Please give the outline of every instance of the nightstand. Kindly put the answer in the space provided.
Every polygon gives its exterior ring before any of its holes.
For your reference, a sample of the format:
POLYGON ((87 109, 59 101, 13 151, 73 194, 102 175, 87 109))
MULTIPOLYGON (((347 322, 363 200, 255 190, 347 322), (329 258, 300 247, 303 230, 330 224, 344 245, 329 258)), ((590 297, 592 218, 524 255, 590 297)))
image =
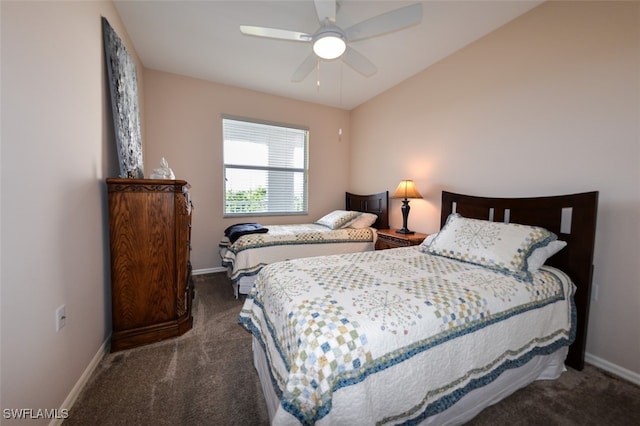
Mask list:
POLYGON ((378 235, 375 247, 376 250, 380 250, 393 248, 413 246, 421 244, 428 235, 416 232, 412 234, 403 234, 397 233, 397 230, 391 229, 381 229, 377 231, 378 235))

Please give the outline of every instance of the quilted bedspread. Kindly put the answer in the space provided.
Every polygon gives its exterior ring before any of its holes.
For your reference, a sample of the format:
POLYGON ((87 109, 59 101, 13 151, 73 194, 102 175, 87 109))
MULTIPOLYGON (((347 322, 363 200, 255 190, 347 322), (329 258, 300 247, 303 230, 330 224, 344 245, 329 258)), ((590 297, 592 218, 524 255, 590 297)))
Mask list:
POLYGON ((575 330, 574 287, 566 275, 554 268, 544 267, 535 273, 531 282, 519 281, 510 276, 478 266, 420 252, 417 247, 308 258, 275 263, 263 268, 239 315, 239 322, 258 338, 266 354, 274 389, 281 400, 273 424, 411 424, 446 409, 467 393, 492 381, 505 370, 522 365, 536 355, 549 354, 573 341, 575 330))
POLYGON ((324 226, 316 224, 298 224, 296 225, 270 225, 268 233, 244 235, 232 244, 224 247, 221 253, 223 266, 231 268, 230 279, 234 281, 245 275, 252 275, 261 269, 265 264, 296 257, 296 247, 303 245, 319 245, 374 242, 375 234, 371 228, 354 229, 350 228, 332 230, 324 226))

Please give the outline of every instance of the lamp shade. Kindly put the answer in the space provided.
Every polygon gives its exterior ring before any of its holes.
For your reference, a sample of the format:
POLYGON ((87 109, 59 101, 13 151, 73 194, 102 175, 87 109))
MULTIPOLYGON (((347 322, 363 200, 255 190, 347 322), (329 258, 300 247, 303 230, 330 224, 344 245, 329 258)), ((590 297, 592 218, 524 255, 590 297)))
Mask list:
POLYGON ((411 180, 402 180, 397 187, 395 191, 392 196, 392 198, 402 198, 406 199, 411 198, 419 198, 419 199, 423 198, 417 189, 413 181, 411 180))

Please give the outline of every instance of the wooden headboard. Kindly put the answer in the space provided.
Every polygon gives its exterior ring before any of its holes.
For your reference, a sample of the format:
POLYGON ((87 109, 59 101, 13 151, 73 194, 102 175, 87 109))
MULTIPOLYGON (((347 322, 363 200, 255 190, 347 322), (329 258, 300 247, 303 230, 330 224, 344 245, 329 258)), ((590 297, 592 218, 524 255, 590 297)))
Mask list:
POLYGON ((556 234, 559 239, 567 242, 567 246, 549 259, 548 264, 557 268, 568 274, 577 288, 574 298, 577 312, 577 320, 576 339, 570 347, 566 362, 571 367, 580 370, 584 368, 584 358, 591 292, 598 197, 598 191, 570 195, 524 198, 489 198, 458 194, 442 191, 441 228, 445 223, 450 213, 456 212, 464 217, 539 226, 543 227, 556 234))
POLYGON ((384 191, 376 194, 364 195, 353 194, 346 191, 346 210, 358 211, 372 213, 379 217, 373 225, 374 228, 379 229, 389 229, 389 221, 388 200, 389 198, 388 191, 384 191))

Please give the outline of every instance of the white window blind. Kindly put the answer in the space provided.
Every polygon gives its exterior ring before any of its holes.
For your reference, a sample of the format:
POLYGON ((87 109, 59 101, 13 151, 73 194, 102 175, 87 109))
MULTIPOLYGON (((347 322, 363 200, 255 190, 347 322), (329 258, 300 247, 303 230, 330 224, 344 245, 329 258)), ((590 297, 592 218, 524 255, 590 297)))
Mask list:
POLYGON ((227 117, 222 118, 223 129, 225 216, 305 214, 307 210, 308 138, 308 129, 227 117))

